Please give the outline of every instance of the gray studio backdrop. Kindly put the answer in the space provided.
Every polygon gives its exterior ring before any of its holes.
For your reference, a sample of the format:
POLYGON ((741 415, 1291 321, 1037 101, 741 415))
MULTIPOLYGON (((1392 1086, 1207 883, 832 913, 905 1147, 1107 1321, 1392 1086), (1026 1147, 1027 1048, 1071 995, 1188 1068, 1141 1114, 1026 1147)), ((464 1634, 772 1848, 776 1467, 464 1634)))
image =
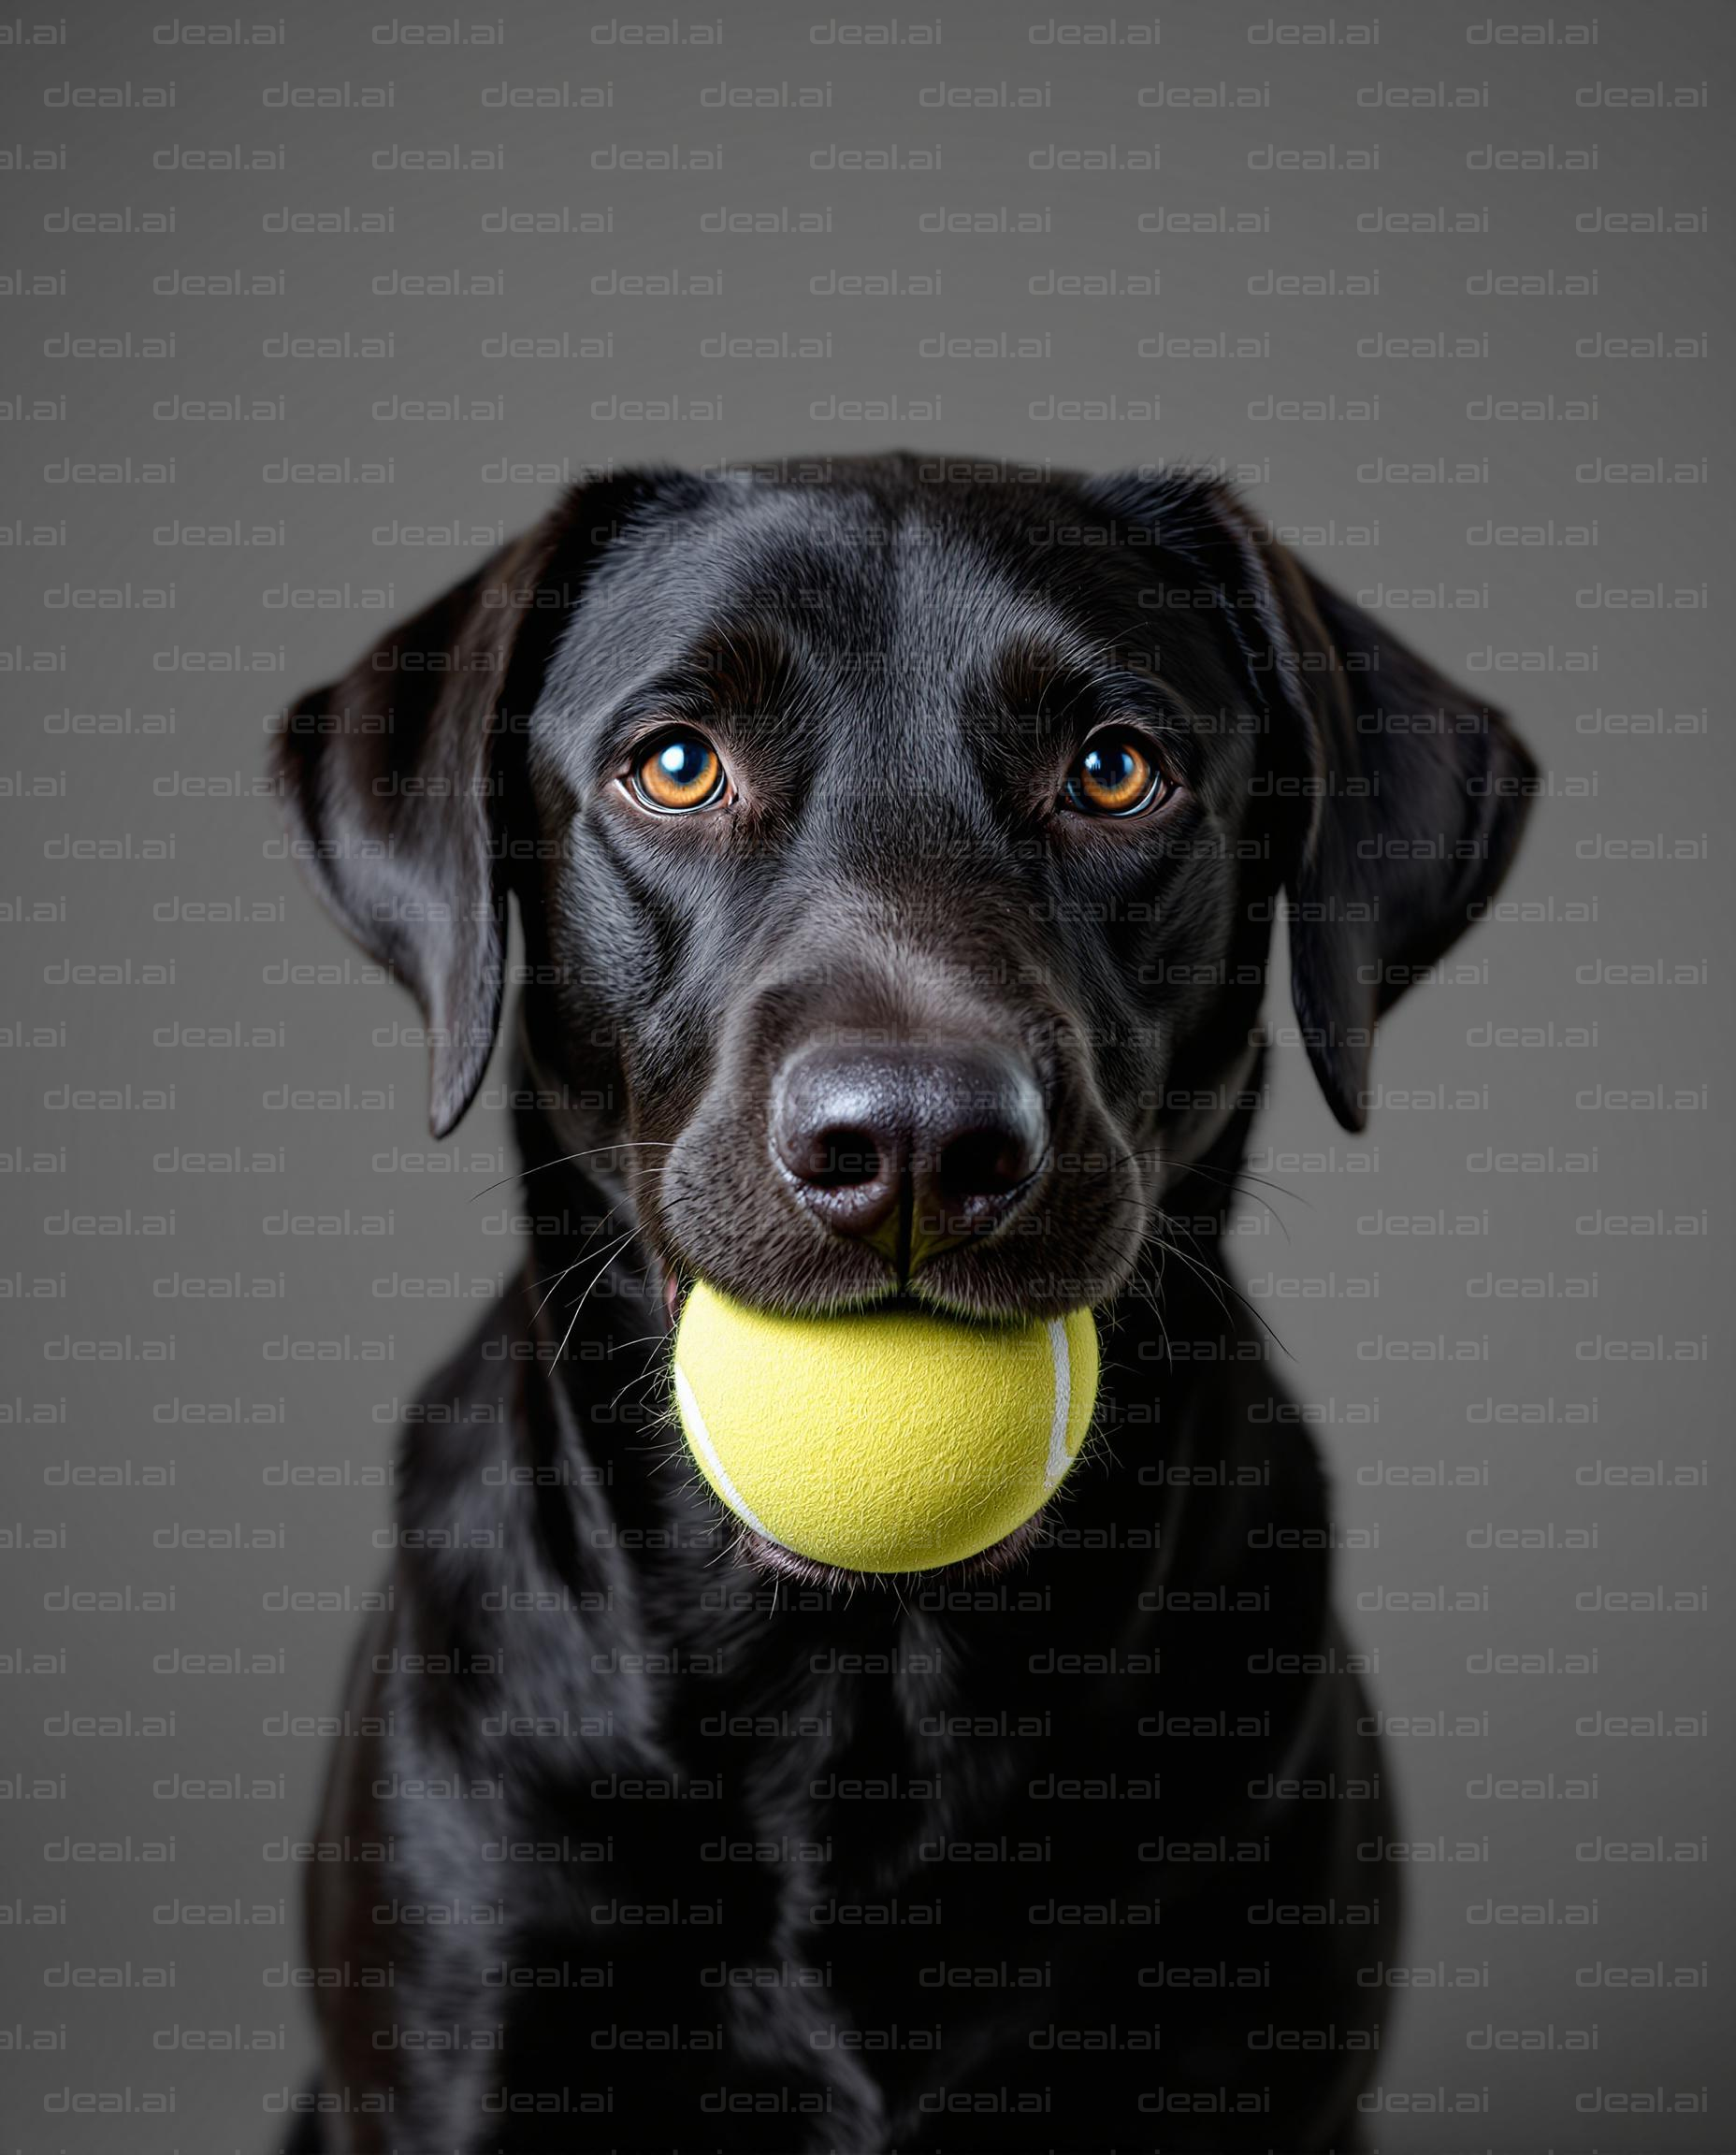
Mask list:
POLYGON ((6 1313, 4 1567, 7 2148, 145 2154, 274 2146, 311 2051, 296 1907, 342 1656, 385 1562, 395 1401, 468 1325, 516 1246, 499 1079, 449 1145, 430 1143, 413 1008, 340 939, 297 879, 260 775, 269 716, 525 523, 585 467, 887 446, 1102 468, 1182 458, 1224 466, 1317 567, 1517 716, 1549 779, 1508 892, 1385 1029, 1367 1136, 1336 1131, 1273 994, 1280 1051, 1237 1261, 1292 1354, 1339 1495, 1342 1596, 1391 1735, 1414 1911, 1367 2120, 1381 2150, 1716 2150, 1736 2144, 1730 2058, 1729 989, 1729 337, 1721 151, 1730 129, 1728 15, 1697 6, 1274 11, 1240 4, 1074 15, 1021 4, 850 15, 744 5, 393 15, 369 5, 172 17, 147 1, 4 22, 7 361, 5 870, 6 1313))

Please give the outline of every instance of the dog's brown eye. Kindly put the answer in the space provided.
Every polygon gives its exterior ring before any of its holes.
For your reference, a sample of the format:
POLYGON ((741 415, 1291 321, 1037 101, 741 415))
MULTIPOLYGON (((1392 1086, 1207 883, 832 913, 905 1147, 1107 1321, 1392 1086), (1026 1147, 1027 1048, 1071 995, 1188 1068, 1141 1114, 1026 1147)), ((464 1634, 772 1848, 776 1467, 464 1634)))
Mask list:
POLYGON ((630 773, 631 789, 644 805, 664 813, 683 813, 712 806, 725 796, 725 772, 716 749, 698 733, 683 731, 663 736, 653 747, 640 755, 630 773))
POLYGON ((1067 805, 1079 812, 1094 816, 1125 817, 1140 813, 1166 796, 1170 785, 1147 745, 1133 733, 1111 731, 1093 738, 1073 766, 1063 793, 1067 805))

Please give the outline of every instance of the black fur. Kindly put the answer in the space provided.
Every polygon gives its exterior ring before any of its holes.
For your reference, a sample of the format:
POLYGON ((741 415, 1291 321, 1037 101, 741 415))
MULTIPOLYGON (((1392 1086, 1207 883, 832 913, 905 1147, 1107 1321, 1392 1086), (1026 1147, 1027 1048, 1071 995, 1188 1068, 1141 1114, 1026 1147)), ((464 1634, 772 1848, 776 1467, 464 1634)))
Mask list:
POLYGON ((1223 1272, 1219 1240, 1261 1089, 1259 1019, 1271 920, 1288 897, 1295 1002, 1326 1099, 1360 1128, 1374 1018, 1462 931, 1515 846, 1534 768, 1506 724, 1311 577, 1210 481, 1034 476, 893 456, 696 476, 650 471, 587 487, 287 719, 276 753, 294 829, 334 910, 419 996, 431 1027, 434 1129, 450 1130, 478 1085, 500 1011, 506 904, 516 894, 528 951, 514 1058, 526 1267, 405 1421, 393 1610, 359 1650, 309 1901, 325 2053, 311 2145, 359 2150, 1334 2148, 1351 2145, 1356 2094, 1374 2069, 1396 1909, 1388 1806, 1354 1656, 1332 1617, 1327 1500, 1314 1448, 1223 1272), (981 1566, 888 1581, 820 1578, 722 1519, 671 1436, 663 1337, 673 1298, 698 1275, 749 1299, 815 1313, 898 1287, 962 1311, 1098 1309, 1106 1369, 1095 1448, 1026 1542, 981 1566), (791 1201, 765 1136, 775 1069, 815 1039, 991 1042, 1038 1075, 1051 1135, 1048 1163, 993 1233, 962 1238, 906 1279, 791 1201), (1129 713, 1161 732, 1183 790, 1161 817, 1091 824, 1051 811, 1089 727, 1129 713), (613 782, 634 724, 702 720, 745 781, 735 807, 677 821, 639 815, 613 782))

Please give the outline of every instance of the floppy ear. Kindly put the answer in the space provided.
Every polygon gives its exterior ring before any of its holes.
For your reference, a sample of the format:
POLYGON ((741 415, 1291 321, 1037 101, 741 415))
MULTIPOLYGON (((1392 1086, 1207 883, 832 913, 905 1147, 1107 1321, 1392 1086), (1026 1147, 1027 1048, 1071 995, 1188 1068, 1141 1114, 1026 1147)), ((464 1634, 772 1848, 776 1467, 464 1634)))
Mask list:
POLYGON ((1458 939, 1506 875, 1539 785, 1538 766, 1501 710, 1454 684, 1367 613, 1282 556, 1277 575, 1315 723, 1314 763, 1323 782, 1289 875, 1293 1000, 1315 1072, 1339 1122, 1353 1132, 1365 1124, 1374 1021, 1458 939))
MULTIPOLYGON (((1294 1002, 1311 1064, 1335 1116, 1352 1132, 1364 1127, 1375 1020, 1469 926, 1474 907, 1494 893, 1509 866, 1538 784, 1538 768, 1501 711, 1456 686, 1360 608, 1318 580, 1219 482, 1182 474, 1143 485, 1139 505, 1146 542, 1184 560, 1214 587, 1268 721, 1266 770, 1299 811, 1282 835, 1294 1002)), ((1130 513, 1131 495, 1118 487, 1110 495, 1112 513, 1130 513)))
POLYGON ((432 1132, 445 1136, 473 1099, 490 1053, 501 1008, 506 918, 509 806, 518 788, 525 730, 549 657, 592 558, 629 513, 650 481, 628 475, 579 488, 538 525, 375 645, 342 680, 303 697, 277 728, 271 763, 295 843, 319 895, 355 940, 413 991, 430 1037, 432 1132))

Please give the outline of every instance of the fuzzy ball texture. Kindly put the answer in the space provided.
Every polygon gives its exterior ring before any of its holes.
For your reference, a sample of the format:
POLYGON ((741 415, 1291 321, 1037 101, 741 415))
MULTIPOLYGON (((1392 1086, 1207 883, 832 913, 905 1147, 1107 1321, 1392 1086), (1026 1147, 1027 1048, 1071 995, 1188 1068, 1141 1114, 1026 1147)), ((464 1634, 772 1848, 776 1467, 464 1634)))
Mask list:
POLYGON ((691 1453, 712 1488, 731 1511, 772 1541, 822 1565, 866 1572, 916 1572, 963 1560, 998 1542, 1039 1510, 1079 1455, 1094 1405, 1099 1363, 1094 1321, 1085 1309, 1063 1318, 982 1325, 903 1308, 807 1320, 748 1309, 701 1282, 688 1294, 676 1334, 674 1379, 681 1421, 691 1453))

